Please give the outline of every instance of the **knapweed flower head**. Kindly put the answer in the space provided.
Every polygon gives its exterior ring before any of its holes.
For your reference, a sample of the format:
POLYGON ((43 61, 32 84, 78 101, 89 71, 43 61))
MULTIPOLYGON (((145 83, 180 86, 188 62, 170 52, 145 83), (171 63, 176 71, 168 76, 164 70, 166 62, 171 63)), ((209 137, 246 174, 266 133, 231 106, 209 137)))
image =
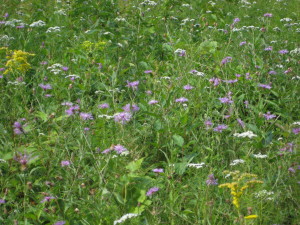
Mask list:
POLYGON ((45 92, 45 90, 49 90, 53 88, 52 87, 50 84, 39 84, 39 88, 40 86, 45 92))
POLYGON ((71 166, 69 165, 71 164, 70 161, 66 160, 62 161, 61 162, 61 167, 71 166))
POLYGON ((42 199, 41 203, 48 202, 52 201, 50 200, 56 199, 56 197, 50 196, 45 196, 43 200, 42 199))
POLYGON ((7 202, 5 200, 0 198, 0 204, 3 204, 7 202))
POLYGON ((289 51, 285 49, 278 51, 279 54, 285 54, 289 53, 289 51))
POLYGON ((218 86, 222 80, 219 78, 213 78, 209 79, 209 82, 213 84, 214 86, 218 86))
POLYGON ((230 62, 232 62, 232 57, 228 56, 229 57, 224 57, 226 58, 222 59, 221 63, 222 65, 226 64, 230 62))
POLYGON ((237 121, 242 128, 245 128, 245 123, 239 118, 238 117, 237 121))
POLYGON ((62 225, 66 224, 66 221, 57 221, 57 222, 52 225, 62 225))
POLYGON ((139 81, 135 81, 131 82, 127 81, 127 83, 128 84, 125 86, 130 88, 130 86, 133 90, 137 90, 138 89, 139 81))
POLYGON ((228 128, 228 126, 224 124, 220 124, 212 130, 214 130, 214 131, 222 133, 223 131, 224 130, 228 128))
POLYGON ((242 42, 240 42, 239 46, 242 46, 246 44, 248 42, 244 41, 242 42))
POLYGON ((136 105, 135 104, 131 105, 132 104, 127 104, 123 107, 121 108, 126 112, 134 112, 139 111, 140 108, 136 105))
POLYGON ((149 105, 153 105, 158 103, 158 101, 156 100, 150 100, 148 103, 149 105))
POLYGON ((109 104, 108 103, 104 103, 99 105, 98 104, 98 108, 103 109, 109 108, 109 104))
POLYGON ((190 90, 194 88, 194 87, 188 84, 189 85, 185 85, 184 88, 183 86, 184 90, 190 90))
POLYGON ((188 99, 184 97, 181 97, 177 99, 176 98, 175 102, 184 103, 184 102, 188 102, 188 99))
POLYGON ((153 187, 151 188, 147 191, 146 196, 151 196, 160 189, 157 187, 153 187))
POLYGON ((153 72, 152 70, 148 70, 144 71, 145 74, 149 74, 153 72))
POLYGON ((206 120, 204 123, 206 127, 206 129, 210 129, 213 125, 212 121, 210 120, 206 120))
POLYGON ((25 153, 24 154, 22 153, 18 153, 14 156, 14 160, 18 162, 23 166, 26 166, 31 158, 30 155, 29 155, 25 153))
POLYGON ((153 172, 158 173, 163 173, 164 171, 164 169, 160 168, 156 168, 152 170, 153 172))
POLYGON ((267 51, 272 51, 273 49, 273 47, 271 46, 266 47, 264 50, 267 51))
POLYGON ((70 109, 65 110, 65 113, 69 116, 73 115, 74 113, 78 113, 79 109, 80 109, 79 105, 74 105, 70 107, 68 108, 70 109))
POLYGON ((278 72, 272 70, 267 73, 271 75, 276 75, 277 73, 278 72))
POLYGON ((265 12, 264 17, 271 17, 274 16, 270 13, 266 13, 265 12))
POLYGON ((296 128, 294 128, 292 129, 292 133, 296 135, 300 133, 300 127, 296 128))
POLYGON ((209 176, 208 174, 208 180, 207 178, 206 183, 208 186, 217 185, 218 185, 218 182, 217 181, 219 180, 215 179, 214 174, 210 174, 209 176))
POLYGON ((235 166, 236 165, 245 163, 245 161, 241 159, 235 159, 237 160, 233 160, 230 164, 230 166, 235 166))
POLYGON ((129 122, 131 120, 132 116, 132 114, 128 112, 119 112, 121 113, 117 113, 114 115, 114 119, 116 123, 117 122, 121 124, 125 124, 129 122))
POLYGON ((80 114, 80 118, 83 120, 93 120, 93 117, 91 113, 87 113, 81 112, 80 114))
POLYGON ((262 115, 264 116, 266 120, 270 120, 277 117, 275 116, 277 115, 271 114, 269 111, 265 114, 262 115))
POLYGON ((25 133, 23 127, 23 126, 20 122, 16 121, 16 123, 15 121, 13 125, 14 129, 14 134, 18 135, 23 134, 25 133))
POLYGON ((271 89, 271 87, 272 89, 271 84, 258 84, 258 87, 261 87, 267 89, 271 89))
POLYGON ((118 154, 120 154, 124 152, 128 151, 125 147, 119 144, 117 146, 116 144, 113 148, 114 151, 118 154))

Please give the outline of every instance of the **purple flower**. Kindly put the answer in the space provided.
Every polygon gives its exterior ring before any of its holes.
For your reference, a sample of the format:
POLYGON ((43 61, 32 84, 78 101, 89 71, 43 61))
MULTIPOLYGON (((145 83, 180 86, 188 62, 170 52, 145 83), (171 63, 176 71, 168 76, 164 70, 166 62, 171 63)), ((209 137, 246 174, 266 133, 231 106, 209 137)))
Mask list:
POLYGON ((135 112, 140 110, 140 109, 137 105, 133 104, 135 105, 132 105, 132 111, 135 112))
POLYGON ((239 46, 242 46, 246 44, 246 41, 242 41, 244 42, 240 42, 239 46))
POLYGON ((128 112, 119 112, 121 113, 116 113, 114 116, 114 117, 115 122, 122 123, 120 124, 125 124, 130 121, 131 117, 132 119, 132 114, 128 112))
POLYGON ((266 120, 270 120, 271 119, 276 118, 276 115, 271 114, 269 111, 265 114, 262 115, 264 116, 266 120))
POLYGON ((230 104, 234 102, 230 99, 232 98, 224 97, 223 98, 219 98, 219 99, 221 103, 230 104))
POLYGON ((285 54, 289 53, 289 51, 285 49, 278 51, 279 54, 285 54))
POLYGON ((156 100, 150 100, 148 103, 149 105, 153 105, 158 103, 158 101, 156 100))
POLYGON ((7 202, 3 199, 0 199, 0 204, 3 204, 7 202))
POLYGON ((89 127, 85 127, 84 130, 85 131, 89 131, 91 129, 89 127))
POLYGON ((52 86, 49 84, 39 84, 39 88, 40 86, 44 91, 47 90, 52 89, 52 86))
POLYGON ((52 97, 52 95, 50 94, 46 94, 45 97, 48 98, 52 97))
POLYGON ((70 69, 68 67, 64 66, 60 68, 64 71, 68 71, 70 69))
POLYGON ((50 202, 50 200, 55 199, 57 199, 55 197, 51 196, 45 196, 43 200, 42 199, 41 203, 48 202, 50 202))
POLYGON ((219 124, 218 126, 214 128, 214 131, 222 133, 222 131, 228 128, 228 126, 224 124, 219 124))
POLYGON ((212 124, 211 120, 206 120, 204 123, 206 127, 206 129, 210 129, 212 127, 213 123, 212 124))
POLYGON ((276 75, 278 73, 275 71, 269 71, 268 74, 272 75, 276 75))
POLYGON ((211 84, 212 82, 214 86, 218 86, 221 81, 221 79, 219 78, 211 78, 209 81, 211 84))
POLYGON ((126 112, 130 112, 131 110, 131 105, 129 104, 127 104, 123 107, 121 108, 126 112))
POLYGON ((272 14, 270 13, 266 13, 265 12, 264 17, 272 17, 272 14))
POLYGON ((133 90, 137 90, 138 89, 139 81, 135 81, 131 82, 127 81, 127 83, 126 87, 131 87, 133 90))
POLYGON ((176 98, 175 102, 180 102, 181 103, 188 102, 188 99, 184 97, 181 97, 177 99, 176 98))
POLYGON ((24 131, 23 127, 21 123, 16 121, 16 123, 15 121, 13 125, 14 129, 14 133, 17 135, 23 134, 24 132, 24 131))
POLYGON ((194 87, 188 84, 189 85, 185 85, 183 88, 186 90, 190 90, 194 88, 194 87))
POLYGON ((132 112, 130 111, 134 112, 139 110, 140 108, 136 105, 127 104, 123 107, 121 108, 126 112, 132 112))
POLYGON ((245 76, 247 80, 248 80, 252 79, 250 75, 250 73, 246 73, 245 76))
POLYGON ((225 83, 235 83, 239 81, 236 79, 232 80, 221 80, 225 83))
POLYGON ((153 187, 151 188, 147 191, 146 196, 151 196, 160 189, 157 187, 153 187))
POLYGON ((240 21, 240 19, 239 18, 235 18, 233 21, 233 23, 241 22, 240 21))
POLYGON ((5 18, 9 17, 9 14, 7 13, 5 13, 3 17, 5 18))
POLYGON ((245 100, 247 101, 244 101, 245 107, 246 108, 250 107, 249 106, 249 101, 245 100))
POLYGON ((92 114, 88 113, 81 112, 80 114, 80 118, 83 120, 93 120, 93 118, 92 114))
POLYGON ((66 106, 72 106, 74 104, 71 102, 64 102, 62 103, 61 104, 61 105, 66 106))
POLYGON ((43 61, 39 63, 42 65, 47 65, 49 63, 47 61, 43 61))
POLYGON ((239 117, 237 120, 241 127, 244 128, 245 128, 245 124, 239 117))
POLYGON ((175 52, 177 55, 182 57, 186 56, 186 50, 181 49, 177 49, 175 52))
POLYGON ((208 180, 207 178, 206 183, 208 186, 213 185, 218 185, 217 179, 215 179, 214 174, 210 174, 209 176, 208 174, 208 180))
POLYGON ((71 164, 70 161, 66 160, 65 161, 61 161, 61 165, 62 167, 69 166, 71 164))
POLYGON ((152 170, 153 172, 158 173, 163 173, 164 171, 164 169, 160 168, 156 168, 152 170))
POLYGON ((109 108, 109 104, 108 103, 105 103, 98 105, 98 108, 105 109, 105 108, 109 108))
POLYGON ((221 64, 223 65, 232 61, 232 57, 228 57, 230 56, 226 57, 221 61, 221 64))
POLYGON ((113 149, 118 153, 116 154, 121 154, 123 152, 128 151, 125 147, 119 144, 117 145, 115 145, 113 149))
POLYGON ((18 29, 22 29, 26 26, 22 25, 19 25, 15 27, 18 29))
POLYGON ((292 131, 295 135, 299 134, 300 132, 300 128, 293 128, 292 131))
POLYGON ((294 168, 290 167, 289 169, 288 167, 288 171, 292 173, 295 173, 296 172, 294 168))
POLYGON ((148 90, 144 92, 148 95, 151 95, 152 93, 152 91, 150 90, 148 90))
POLYGON ((273 47, 271 46, 266 47, 264 50, 267 51, 272 51, 273 49, 273 47))
POLYGON ((100 153, 104 154, 107 154, 111 151, 113 150, 110 148, 106 149, 100 153))
POLYGON ((152 70, 147 70, 143 72, 146 74, 152 73, 152 70))
POLYGON ((98 66, 99 71, 101 69, 102 69, 103 66, 102 63, 96 63, 98 66))
POLYGON ((54 224, 52 225, 63 225, 67 223, 64 221, 58 221, 54 224))
POLYGON ((258 87, 261 87, 267 89, 271 89, 271 84, 258 84, 258 87))

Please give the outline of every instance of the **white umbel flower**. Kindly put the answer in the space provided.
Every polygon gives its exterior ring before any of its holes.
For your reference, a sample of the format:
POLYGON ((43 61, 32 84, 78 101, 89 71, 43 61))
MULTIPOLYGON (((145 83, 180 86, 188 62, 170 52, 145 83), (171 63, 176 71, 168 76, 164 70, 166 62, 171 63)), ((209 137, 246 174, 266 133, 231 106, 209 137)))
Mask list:
POLYGON ((131 213, 129 213, 124 215, 119 219, 114 221, 114 225, 121 223, 128 219, 139 216, 139 214, 131 213))
POLYGON ((37 20, 39 21, 36 21, 29 25, 31 27, 42 27, 46 25, 47 24, 43 21, 41 20, 37 20))
POLYGON ((244 137, 242 138, 246 137, 251 138, 256 137, 258 136, 251 131, 246 131, 248 132, 238 133, 233 134, 233 136, 238 137, 244 137))
POLYGON ((258 158, 267 158, 268 156, 267 155, 263 155, 260 153, 256 154, 253 154, 253 157, 258 158))
POLYGON ((237 160, 233 160, 231 164, 230 162, 230 166, 234 166, 239 164, 243 164, 245 161, 241 159, 235 159, 237 160))
POLYGON ((187 166, 187 167, 191 167, 199 169, 200 168, 204 167, 205 165, 206 164, 202 162, 202 163, 197 164, 193 163, 189 163, 187 166))

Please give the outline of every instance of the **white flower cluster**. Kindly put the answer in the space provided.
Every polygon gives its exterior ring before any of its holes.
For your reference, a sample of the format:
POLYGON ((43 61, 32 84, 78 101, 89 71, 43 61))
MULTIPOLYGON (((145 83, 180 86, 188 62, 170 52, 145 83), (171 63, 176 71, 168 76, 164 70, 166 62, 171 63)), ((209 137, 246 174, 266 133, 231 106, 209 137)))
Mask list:
POLYGON ((57 63, 55 64, 54 64, 51 66, 47 67, 48 70, 50 70, 50 72, 54 73, 56 75, 62 72, 61 68, 63 67, 61 64, 57 63))
POLYGON ((198 70, 194 70, 190 71, 190 73, 196 76, 203 76, 201 77, 205 76, 205 73, 197 71, 198 70))
POLYGON ((293 55, 300 55, 300 48, 295 48, 295 49, 290 51, 290 54, 293 55))
POLYGON ((54 14, 56 14, 66 16, 67 15, 65 10, 63 9, 61 9, 54 12, 54 14))
POLYGON ((143 1, 145 2, 140 3, 140 5, 146 5, 155 6, 158 4, 156 2, 148 0, 143 1))
POLYGON ((249 26, 244 26, 240 28, 233 28, 232 31, 235 32, 244 31, 255 30, 259 30, 260 28, 261 27, 249 26))
POLYGON ((13 81, 15 82, 8 81, 8 84, 11 84, 17 86, 22 85, 26 85, 26 83, 25 82, 13 81))
POLYGON ((4 25, 7 26, 13 27, 20 26, 25 26, 26 24, 22 22, 24 21, 21 20, 13 19, 9 21, 6 21, 4 25))
POLYGON ((126 22, 126 19, 121 17, 117 17, 116 19, 115 17, 115 21, 120 22, 126 22))
POLYGON ((279 20, 281 21, 279 22, 289 22, 293 20, 290 18, 283 18, 279 20))
POLYGON ((256 154, 253 154, 253 157, 258 158, 262 158, 260 159, 264 158, 267 158, 268 156, 267 155, 263 155, 260 153, 256 154))
POLYGON ((241 159, 235 159, 237 160, 233 160, 231 164, 230 162, 230 166, 235 166, 236 165, 245 163, 245 161, 241 159))
POLYGON ((188 4, 182 4, 182 7, 186 7, 192 9, 192 8, 193 7, 188 4))
POLYGON ((0 159, 0 163, 7 163, 6 160, 2 159, 0 159))
POLYGON ((139 214, 131 213, 129 213, 124 215, 119 219, 114 221, 114 225, 121 223, 122 223, 126 220, 131 218, 139 216, 139 214))
POLYGON ((246 131, 248 132, 238 133, 233 134, 233 136, 238 137, 244 137, 242 138, 246 137, 251 138, 256 137, 258 136, 251 131, 246 131))
POLYGON ((102 118, 111 119, 115 117, 113 116, 107 115, 103 114, 97 116, 100 118, 102 118))
POLYGON ((205 163, 203 162, 198 164, 194 163, 190 163, 186 166, 188 167, 192 167, 197 169, 202 168, 205 166, 205 163))
POLYGON ((46 25, 47 24, 43 21, 41 20, 37 20, 39 21, 36 21, 29 25, 31 27, 42 27, 46 25))
POLYGON ((187 22, 193 22, 196 20, 194 19, 186 18, 181 21, 183 23, 179 24, 183 26, 184 24, 185 26, 187 22))
POLYGON ((16 39, 14 37, 10 37, 7 35, 3 35, 1 36, 0 37, 0 41, 4 41, 8 42, 8 41, 16 39))
POLYGON ((81 77, 75 74, 73 74, 65 76, 65 78, 70 78, 77 79, 81 77))
POLYGON ((275 198, 273 197, 269 197, 275 194, 273 193, 275 192, 270 191, 269 193, 267 190, 264 190, 260 191, 254 194, 255 198, 266 198, 266 200, 272 200, 275 198))
POLYGON ((300 122, 294 122, 293 125, 299 125, 300 127, 300 122))
POLYGON ((58 26, 54 26, 56 27, 49 27, 46 32, 47 33, 60 32, 61 30, 62 29, 58 26))

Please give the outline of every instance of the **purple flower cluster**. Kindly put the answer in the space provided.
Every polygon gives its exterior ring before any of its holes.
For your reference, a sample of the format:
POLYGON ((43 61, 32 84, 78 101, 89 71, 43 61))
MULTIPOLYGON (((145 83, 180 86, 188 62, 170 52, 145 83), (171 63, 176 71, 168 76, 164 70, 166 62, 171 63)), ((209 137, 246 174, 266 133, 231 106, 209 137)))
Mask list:
POLYGON ((104 150, 103 152, 102 150, 102 154, 107 154, 112 151, 114 151, 118 154, 120 154, 124 152, 125 152, 129 151, 123 146, 119 144, 117 145, 113 145, 113 146, 109 148, 104 150))
POLYGON ((15 121, 13 125, 14 129, 14 134, 19 135, 25 133, 23 127, 23 126, 20 122, 16 121, 16 123, 15 121))
POLYGON ((39 84, 39 88, 40 86, 44 91, 52 89, 52 86, 49 84, 39 84))
POLYGON ((42 199, 41 203, 48 202, 50 202, 50 200, 57 199, 55 197, 51 196, 45 196, 43 200, 42 199))
POLYGON ((258 87, 261 87, 267 89, 271 89, 271 84, 258 84, 258 87))
POLYGON ((214 174, 210 174, 209 176, 208 174, 208 179, 206 180, 206 184, 209 186, 218 185, 218 182, 217 181, 219 180, 215 179, 214 174))
POLYGON ((175 102, 184 103, 184 102, 188 102, 188 99, 184 97, 181 97, 177 99, 176 98, 175 102))
POLYGON ((160 168, 156 168, 152 170, 153 172, 158 173, 163 173, 164 171, 164 169, 160 168))
POLYGON ((269 111, 265 114, 262 115, 264 116, 266 120, 270 120, 277 117, 276 116, 276 115, 271 114, 269 111))
POLYGON ((221 63, 222 65, 226 64, 230 62, 232 62, 232 57, 228 57, 230 56, 226 57, 223 59, 222 59, 221 63))
POLYGON ((212 130, 214 130, 214 131, 222 133, 223 131, 224 130, 228 128, 228 126, 224 124, 220 124, 212 130))
POLYGON ((229 92, 227 95, 227 97, 219 98, 220 102, 226 104, 232 104, 233 102, 231 94, 233 93, 229 92))
POLYGON ((125 86, 130 88, 130 86, 133 90, 137 90, 138 89, 139 81, 135 81, 131 82, 127 81, 127 83, 128 84, 125 86))
POLYGON ((121 108, 126 112, 134 112, 139 111, 140 108, 135 104, 131 105, 132 104, 127 104, 123 107, 121 108))
POLYGON ((70 165, 71 164, 70 161, 66 160, 65 161, 61 161, 61 167, 65 167, 70 165))
POLYGON ((132 114, 128 112, 119 112, 121 113, 116 113, 114 116, 114 121, 120 123, 120 124, 124 124, 128 123, 131 119, 132 118, 132 114))
POLYGON ((93 117, 91 113, 87 113, 81 112, 80 114, 80 118, 83 120, 93 120, 93 117))
POLYGON ((218 86, 220 84, 221 80, 220 78, 212 78, 208 80, 210 81, 209 82, 213 84, 214 86, 218 86))
POLYGON ((108 103, 104 103, 99 105, 98 104, 98 108, 103 109, 109 108, 109 104, 108 103))
POLYGON ((146 196, 151 196, 160 189, 157 187, 153 187, 151 188, 147 191, 146 196))

